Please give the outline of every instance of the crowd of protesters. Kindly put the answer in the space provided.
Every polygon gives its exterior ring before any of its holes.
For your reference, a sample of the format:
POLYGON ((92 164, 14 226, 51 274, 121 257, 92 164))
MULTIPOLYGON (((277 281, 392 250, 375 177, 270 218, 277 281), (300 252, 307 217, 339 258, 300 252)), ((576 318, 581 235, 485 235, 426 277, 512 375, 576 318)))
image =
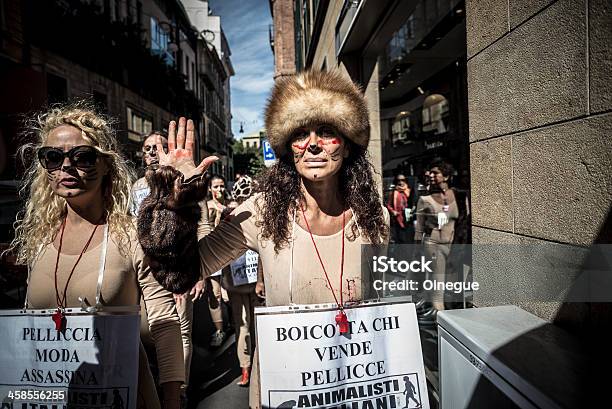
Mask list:
MULTIPOLYGON (((34 142, 23 147, 24 154, 35 153, 39 159, 31 162, 24 181, 28 195, 24 214, 18 222, 12 248, 21 263, 29 265, 27 308, 57 308, 59 326, 64 308, 83 305, 144 305, 140 355, 138 408, 177 408, 185 404, 186 388, 190 375, 195 301, 206 300, 214 328, 209 346, 218 348, 227 338, 224 317, 232 317, 241 375, 238 385, 250 387, 250 407, 260 407, 253 310, 259 305, 278 306, 293 304, 336 303, 342 317, 344 300, 362 300, 361 244, 418 243, 440 260, 437 273, 444 272, 444 258, 455 238, 458 222, 470 205, 449 186, 452 167, 442 162, 431 165, 426 190, 415 200, 415 191, 402 173, 395 176, 394 189, 384 201, 380 199, 367 153, 370 131, 367 106, 359 88, 337 72, 306 72, 277 81, 266 109, 266 130, 279 161, 256 181, 244 173, 236 178, 229 194, 224 177, 218 175, 204 176, 215 157, 207 157, 198 166, 193 162, 194 122, 182 118, 169 124, 168 132, 156 131, 144 136, 142 150, 145 175, 132 184, 134 172, 120 153, 111 120, 83 101, 50 109, 27 125, 34 142), (356 284, 351 288, 334 287, 342 270, 347 280, 356 284), (106 262, 101 265, 99 247, 103 248, 106 262), (104 283, 96 286, 99 269, 104 283), (327 270, 339 262, 341 271, 327 270), (315 280, 324 274, 332 279, 315 280)), ((436 298, 432 307, 444 310, 443 298, 436 298)))

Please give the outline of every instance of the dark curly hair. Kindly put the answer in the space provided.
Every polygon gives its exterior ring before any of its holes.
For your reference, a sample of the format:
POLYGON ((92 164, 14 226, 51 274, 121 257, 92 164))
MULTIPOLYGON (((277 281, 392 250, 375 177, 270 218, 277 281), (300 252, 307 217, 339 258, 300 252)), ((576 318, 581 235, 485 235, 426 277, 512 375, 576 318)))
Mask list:
POLYGON ((442 174, 442 175, 450 177, 453 175, 453 170, 454 172, 453 166, 449 163, 442 160, 436 160, 431 163, 429 167, 430 170, 434 168, 439 168, 442 174))
MULTIPOLYGON (((389 230, 384 220, 383 211, 376 185, 373 176, 374 170, 369 160, 365 149, 347 140, 350 147, 350 156, 344 160, 339 177, 340 192, 345 199, 345 207, 352 209, 357 221, 353 226, 348 236, 349 240, 355 240, 359 235, 359 228, 372 244, 381 244, 388 236, 389 230)), ((290 236, 290 214, 297 209, 298 200, 303 201, 304 197, 301 189, 300 176, 297 171, 290 155, 283 155, 278 162, 262 174, 258 179, 258 190, 262 195, 262 200, 257 203, 262 216, 258 224, 262 229, 262 239, 274 241, 276 253, 288 244, 290 236)))

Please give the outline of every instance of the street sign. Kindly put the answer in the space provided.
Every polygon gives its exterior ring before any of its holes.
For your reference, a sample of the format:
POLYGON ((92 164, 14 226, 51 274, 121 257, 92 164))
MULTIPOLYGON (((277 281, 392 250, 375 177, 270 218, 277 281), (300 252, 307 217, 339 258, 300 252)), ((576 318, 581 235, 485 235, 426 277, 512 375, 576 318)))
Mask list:
POLYGON ((262 143, 264 162, 264 163, 266 167, 270 167, 276 163, 276 157, 274 152, 270 144, 267 140, 263 140, 262 143))

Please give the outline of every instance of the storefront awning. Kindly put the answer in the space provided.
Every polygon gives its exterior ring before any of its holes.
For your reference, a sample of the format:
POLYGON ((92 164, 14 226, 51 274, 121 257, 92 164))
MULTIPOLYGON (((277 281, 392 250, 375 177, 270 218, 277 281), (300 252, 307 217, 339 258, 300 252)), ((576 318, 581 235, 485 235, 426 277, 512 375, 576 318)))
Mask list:
POLYGON ((383 171, 392 171, 408 158, 409 157, 403 157, 399 158, 391 159, 383 164, 383 171))

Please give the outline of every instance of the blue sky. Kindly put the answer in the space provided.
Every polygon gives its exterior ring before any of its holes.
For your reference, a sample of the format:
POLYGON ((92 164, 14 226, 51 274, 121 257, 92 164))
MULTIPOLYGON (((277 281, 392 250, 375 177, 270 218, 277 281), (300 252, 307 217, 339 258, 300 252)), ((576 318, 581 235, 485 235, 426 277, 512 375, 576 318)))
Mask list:
POLYGON ((235 71, 235 76, 231 78, 232 127, 235 138, 240 138, 264 127, 263 112, 267 98, 273 84, 274 65, 273 56, 269 42, 268 27, 272 22, 268 0, 209 0, 209 5, 214 15, 221 16, 221 24, 229 43, 232 63, 235 71), (239 134, 240 122, 244 123, 244 134, 239 134))

